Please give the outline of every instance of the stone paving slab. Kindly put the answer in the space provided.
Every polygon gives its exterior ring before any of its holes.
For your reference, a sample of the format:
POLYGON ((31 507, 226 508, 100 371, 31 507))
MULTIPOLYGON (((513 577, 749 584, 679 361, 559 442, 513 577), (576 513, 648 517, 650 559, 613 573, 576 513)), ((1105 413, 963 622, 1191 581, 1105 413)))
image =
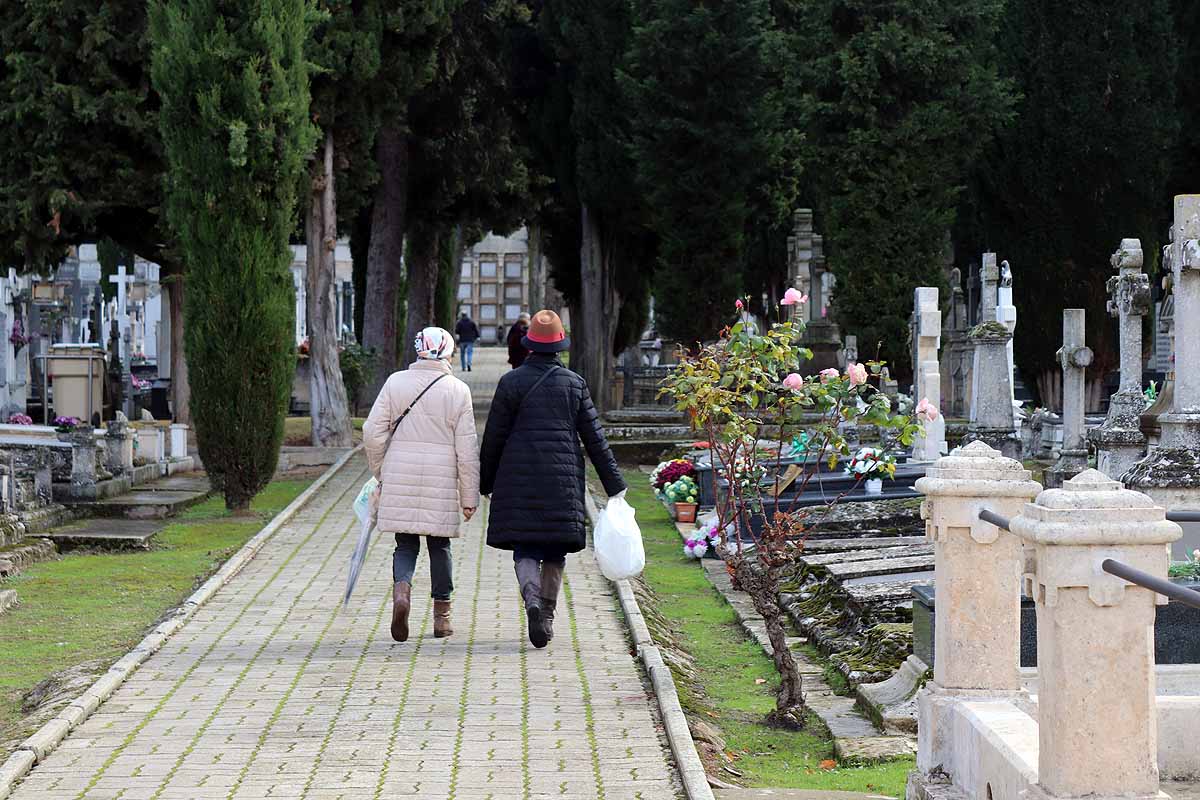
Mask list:
POLYGON ((126 800, 170 798, 375 798, 410 796, 428 799, 590 798, 660 800, 679 798, 679 780, 662 740, 653 697, 646 690, 608 584, 588 553, 570 557, 554 642, 540 652, 527 644, 510 555, 484 547, 482 514, 455 543, 454 637, 433 639, 427 561, 422 555, 413 595, 413 639, 400 645, 389 638, 391 537, 375 537, 359 585, 347 609, 340 608, 349 558, 359 531, 350 505, 365 475, 364 460, 356 456, 259 553, 12 793, 14 800, 126 800))

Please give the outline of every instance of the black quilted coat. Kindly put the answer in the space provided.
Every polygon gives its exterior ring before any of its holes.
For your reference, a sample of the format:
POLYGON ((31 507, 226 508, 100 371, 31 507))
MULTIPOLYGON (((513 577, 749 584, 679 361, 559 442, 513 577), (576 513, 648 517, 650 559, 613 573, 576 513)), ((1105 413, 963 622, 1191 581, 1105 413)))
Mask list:
POLYGON ((509 551, 516 545, 534 545, 566 553, 577 552, 585 548, 585 474, 583 452, 585 447, 610 497, 627 488, 601 429, 597 413, 583 378, 561 366, 556 356, 534 353, 521 366, 502 376, 493 400, 482 443, 481 462, 481 493, 492 497, 486 544, 509 551), (543 381, 522 405, 522 400, 546 370, 561 367, 543 381))

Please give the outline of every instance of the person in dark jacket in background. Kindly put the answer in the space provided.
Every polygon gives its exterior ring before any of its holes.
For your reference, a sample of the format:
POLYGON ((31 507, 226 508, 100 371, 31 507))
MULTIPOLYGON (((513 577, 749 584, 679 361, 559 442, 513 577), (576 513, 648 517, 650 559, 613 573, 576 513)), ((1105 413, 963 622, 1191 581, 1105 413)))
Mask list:
POLYGON ((541 649, 553 638, 553 622, 567 554, 581 551, 586 546, 584 449, 595 467, 609 497, 623 495, 626 486, 602 430, 587 385, 580 376, 562 367, 557 355, 569 347, 560 318, 553 311, 543 310, 535 314, 521 342, 531 353, 521 366, 501 378, 493 399, 483 439, 481 457, 481 493, 492 497, 487 537, 488 546, 513 552, 517 579, 526 610, 530 643, 541 649))
POLYGON ((455 328, 455 333, 457 337, 460 351, 461 365, 463 371, 471 371, 473 360, 473 351, 475 342, 480 338, 480 331, 477 325, 466 312, 463 312, 455 328))
POLYGON ((523 341, 530 326, 530 314, 522 313, 510 329, 506 339, 509 355, 508 361, 514 369, 522 366, 529 352, 523 341))

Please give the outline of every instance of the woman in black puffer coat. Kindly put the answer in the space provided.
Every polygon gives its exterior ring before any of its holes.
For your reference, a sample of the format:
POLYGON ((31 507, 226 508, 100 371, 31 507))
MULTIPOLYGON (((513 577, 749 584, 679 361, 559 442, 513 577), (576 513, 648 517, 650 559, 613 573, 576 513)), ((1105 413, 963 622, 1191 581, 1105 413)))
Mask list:
POLYGON ((517 578, 526 609, 530 642, 543 648, 553 636, 553 621, 567 553, 578 552, 586 547, 585 474, 583 448, 594 463, 609 497, 624 493, 626 486, 600 426, 598 416, 583 378, 562 367, 556 354, 570 347, 559 318, 552 310, 535 314, 523 342, 531 353, 522 366, 502 376, 493 399, 483 439, 481 458, 481 494, 492 496, 486 544, 495 548, 513 551, 517 578))

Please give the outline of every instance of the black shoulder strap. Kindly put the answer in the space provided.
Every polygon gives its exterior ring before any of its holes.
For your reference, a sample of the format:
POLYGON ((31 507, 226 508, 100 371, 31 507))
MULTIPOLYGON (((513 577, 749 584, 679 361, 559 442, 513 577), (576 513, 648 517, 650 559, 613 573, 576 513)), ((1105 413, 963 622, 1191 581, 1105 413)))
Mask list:
POLYGON ((390 443, 390 436, 394 435, 400 424, 407 416, 424 395, 439 381, 447 375, 443 374, 438 376, 425 387, 402 414, 398 418, 392 427, 391 433, 389 437, 389 445, 390 443))
POLYGON ((539 387, 544 381, 562 368, 556 364, 550 367, 533 385, 523 396, 518 406, 518 411, 522 408, 525 402, 539 387))

